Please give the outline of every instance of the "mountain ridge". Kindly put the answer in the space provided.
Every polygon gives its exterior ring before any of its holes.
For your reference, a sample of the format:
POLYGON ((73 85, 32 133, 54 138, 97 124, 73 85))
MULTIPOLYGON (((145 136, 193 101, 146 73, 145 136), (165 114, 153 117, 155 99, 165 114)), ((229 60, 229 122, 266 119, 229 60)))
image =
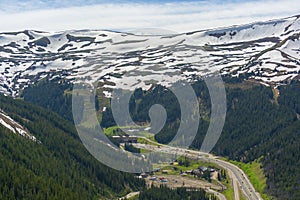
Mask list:
POLYGON ((171 35, 141 35, 101 30, 77 30, 52 33, 28 30, 9 33, 0 33, 0 92, 13 96, 18 96, 23 89, 34 83, 46 77, 60 77, 73 82, 82 79, 91 84, 97 81, 101 82, 108 97, 112 89, 117 88, 131 89, 133 87, 149 88, 156 83, 167 86, 178 80, 185 80, 192 81, 196 78, 203 77, 216 72, 222 75, 229 75, 235 77, 242 75, 261 83, 274 86, 284 84, 298 76, 300 69, 300 51, 299 46, 300 22, 299 15, 292 17, 231 27, 171 35))

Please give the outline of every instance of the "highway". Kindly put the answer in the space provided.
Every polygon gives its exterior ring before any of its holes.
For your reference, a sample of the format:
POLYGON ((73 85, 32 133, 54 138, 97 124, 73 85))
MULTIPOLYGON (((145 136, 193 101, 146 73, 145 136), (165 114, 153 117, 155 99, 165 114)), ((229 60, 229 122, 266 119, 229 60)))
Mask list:
MULTIPOLYGON (((218 157, 211 154, 193 150, 175 147, 173 147, 166 145, 156 143, 156 145, 142 144, 136 143, 138 144, 133 144, 138 148, 148 149, 152 151, 178 155, 185 156, 192 159, 196 159, 200 161, 209 162, 214 163, 227 170, 232 180, 234 193, 234 199, 239 200, 239 187, 245 197, 250 200, 262 200, 262 198, 258 192, 256 192, 252 184, 249 179, 243 171, 235 165, 226 161, 219 159, 218 157)), ((154 142, 147 139, 143 137, 143 139, 147 140, 152 143, 154 142)))

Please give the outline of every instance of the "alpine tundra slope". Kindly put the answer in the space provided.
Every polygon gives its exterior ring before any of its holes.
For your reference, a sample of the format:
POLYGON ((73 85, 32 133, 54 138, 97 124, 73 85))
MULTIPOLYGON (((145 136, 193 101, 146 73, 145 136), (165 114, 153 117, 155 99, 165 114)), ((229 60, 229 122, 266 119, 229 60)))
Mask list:
POLYGON ((109 97, 112 88, 125 88, 129 89, 141 87, 146 89, 150 87, 152 83, 167 85, 178 80, 183 79, 191 81, 195 79, 218 71, 223 75, 238 76, 242 75, 249 79, 253 79, 267 85, 276 85, 284 83, 298 76, 300 69, 300 39, 300 15, 294 17, 211 30, 199 31, 184 34, 166 35, 145 35, 95 30, 77 30, 52 33, 37 31, 26 31, 6 33, 0 33, 0 92, 17 97, 21 90, 45 77, 61 77, 71 81, 83 79, 89 83, 100 81, 104 88, 103 93, 109 97))

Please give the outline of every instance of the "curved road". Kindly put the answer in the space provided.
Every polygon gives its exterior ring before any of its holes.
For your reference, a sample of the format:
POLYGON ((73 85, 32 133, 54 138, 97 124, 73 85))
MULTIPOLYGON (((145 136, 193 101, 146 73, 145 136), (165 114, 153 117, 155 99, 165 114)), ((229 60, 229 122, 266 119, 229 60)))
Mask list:
MULTIPOLYGON (((218 159, 218 157, 211 154, 198 151, 180 148, 156 143, 156 145, 158 145, 161 147, 158 147, 154 145, 138 144, 134 144, 136 147, 141 148, 148 149, 154 151, 162 152, 171 154, 175 154, 185 156, 193 159, 197 159, 202 161, 214 163, 220 166, 229 172, 230 177, 231 176, 233 184, 234 194, 234 198, 235 200, 239 200, 239 189, 237 188, 240 188, 245 197, 250 200, 262 200, 262 198, 258 192, 256 192, 252 184, 244 172, 239 168, 235 165, 226 161, 218 159)), ((149 140, 149 139, 142 137, 152 143, 154 143, 155 142, 149 140)))
POLYGON ((226 198, 223 194, 211 189, 209 189, 205 190, 209 193, 213 194, 220 200, 226 200, 226 198))

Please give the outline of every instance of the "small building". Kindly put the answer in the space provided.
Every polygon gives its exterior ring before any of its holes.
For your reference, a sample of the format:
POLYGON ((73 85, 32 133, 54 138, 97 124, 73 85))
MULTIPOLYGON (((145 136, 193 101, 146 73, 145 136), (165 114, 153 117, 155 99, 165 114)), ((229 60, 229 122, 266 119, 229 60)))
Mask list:
POLYGON ((214 172, 217 171, 213 168, 208 168, 209 172, 214 172))
POLYGON ((203 172, 207 171, 209 169, 207 167, 201 166, 198 168, 203 172))
POLYGON ((135 136, 127 135, 123 135, 121 136, 112 136, 113 139, 121 143, 137 143, 137 139, 139 139, 135 136))
POLYGON ((149 175, 145 173, 141 173, 140 176, 143 178, 147 178, 148 176, 149 175))

